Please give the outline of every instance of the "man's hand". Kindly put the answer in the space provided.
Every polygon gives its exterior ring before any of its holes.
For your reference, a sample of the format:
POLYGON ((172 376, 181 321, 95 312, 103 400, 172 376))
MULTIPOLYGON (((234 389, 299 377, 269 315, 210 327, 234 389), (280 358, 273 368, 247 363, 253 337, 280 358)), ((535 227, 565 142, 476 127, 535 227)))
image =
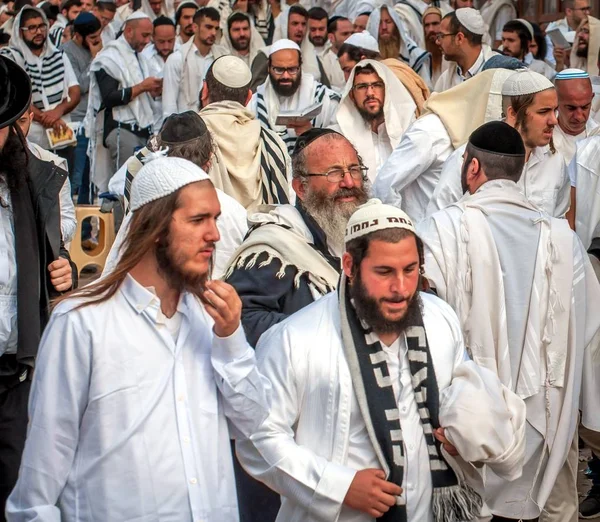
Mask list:
POLYGON ((63 111, 60 107, 56 107, 56 108, 42 113, 41 120, 42 125, 46 128, 54 128, 57 121, 61 119, 63 115, 63 111))
POLYGON ((442 443, 443 447, 449 455, 454 457, 459 455, 459 454, 455 446, 453 446, 450 442, 445 436, 445 428, 439 428, 434 431, 434 435, 436 439, 442 443))
POLYGON ((299 136, 305 132, 313 128, 313 127, 310 121, 297 120, 296 119, 294 123, 289 123, 286 127, 294 130, 297 136, 299 136))
POLYGON ((142 92, 148 92, 157 91, 162 92, 162 79, 155 77, 148 77, 142 81, 141 85, 142 89, 142 92))
POLYGON ((566 68, 567 60, 567 54, 566 50, 560 47, 554 47, 553 51, 553 55, 556 61, 556 71, 559 72, 566 68))
POLYGON ((69 128, 67 124, 64 120, 60 119, 56 121, 52 127, 55 132, 60 135, 62 131, 66 132, 69 128))
POLYGON ((70 289, 72 285, 72 270, 69 261, 64 258, 60 257, 48 266, 51 282, 55 289, 60 292, 64 292, 70 289))
POLYGON ((95 44, 88 39, 88 44, 91 55, 92 55, 92 59, 96 57, 97 54, 101 51, 103 47, 102 40, 98 38, 98 42, 95 44))
POLYGON ((385 480, 385 474, 382 470, 374 469, 366 469, 357 472, 350 486, 343 503, 352 508, 367 514, 372 517, 376 518, 380 517, 396 504, 396 497, 402 493, 402 488, 395 484, 385 480))
POLYGON ((221 281, 216 280, 207 282, 205 291, 199 296, 205 306, 205 309, 215 322, 214 327, 215 334, 220 337, 227 337, 234 333, 240 325, 242 304, 240 299, 234 288, 230 285, 221 281))

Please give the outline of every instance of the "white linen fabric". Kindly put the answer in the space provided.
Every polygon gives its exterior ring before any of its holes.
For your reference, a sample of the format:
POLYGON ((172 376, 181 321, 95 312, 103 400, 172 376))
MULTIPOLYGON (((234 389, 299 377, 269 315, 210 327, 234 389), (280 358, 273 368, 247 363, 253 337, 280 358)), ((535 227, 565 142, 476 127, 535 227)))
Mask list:
MULTIPOLYGON (((282 495, 282 506, 277 519, 281 522, 373 522, 373 518, 343 505, 343 501, 357 470, 372 466, 382 467, 366 432, 366 427, 359 410, 342 344, 338 297, 334 291, 265 332, 256 347, 260 370, 273 384, 273 398, 270 416, 248 440, 238 440, 237 453, 245 469, 282 495)), ((477 386, 484 382, 495 390, 494 399, 509 391, 501 387, 497 378, 468 360, 456 316, 447 304, 429 294, 421 294, 423 302, 423 318, 440 394, 440 415, 458 428, 453 434, 458 443, 481 455, 470 438, 470 431, 494 429, 499 436, 489 447, 488 464, 493 465, 496 457, 503 455, 503 468, 518 477, 522 463, 523 450, 518 441, 519 427, 515 430, 506 419, 511 417, 517 427, 523 424, 523 404, 517 399, 511 405, 501 401, 492 407, 503 410, 501 422, 495 414, 470 415, 470 424, 453 423, 452 416, 458 400, 464 405, 475 397, 462 395, 460 388, 454 390, 453 377, 463 377, 477 386)), ((418 417, 413 408, 414 394, 410 393, 410 379, 404 359, 404 336, 397 345, 385 350, 394 373, 403 433, 408 435, 407 445, 408 472, 404 496, 407 502, 408 520, 432 521, 428 460, 418 417)), ((459 478, 481 492, 481 478, 472 464, 445 456, 459 478)), ((482 413, 492 403, 492 396, 482 392, 478 396, 482 413)), ((483 516, 489 515, 484 506, 483 516)))
POLYGON ((556 75, 555 69, 545 62, 534 58, 532 52, 526 54, 523 61, 527 66, 530 70, 541 74, 550 80, 553 80, 556 75))
MULTIPOLYGON (((420 48, 425 49, 426 45, 424 37, 424 31, 422 21, 423 12, 432 4, 427 3, 422 0, 403 0, 394 4, 394 9, 398 14, 408 34, 411 38, 420 48)), ((443 16, 454 10, 450 4, 444 0, 440 0, 436 5, 441 11, 443 16)))
POLYGON ((9 189, 3 179, 0 183, 0 304, 0 355, 16 353, 18 344, 17 303, 17 270, 15 240, 14 219, 9 189))
POLYGON ((486 0, 480 7, 480 12, 485 22, 489 29, 490 38, 492 43, 502 40, 502 29, 507 22, 517 18, 516 8, 512 0, 486 0))
POLYGON ((199 519, 215 522, 239 520, 229 436, 250 436, 266 416, 269 409, 270 384, 257 370, 254 352, 247 343, 241 326, 228 338, 218 338, 212 331, 213 321, 195 295, 183 293, 172 321, 163 316, 157 296, 128 275, 114 296, 103 303, 80 307, 82 300, 63 301, 54 311, 42 339, 30 399, 30 427, 17 484, 7 504, 9 518, 16 521, 48 519, 61 521, 156 519, 188 520, 199 519))
POLYGON ((577 143, 582 140, 588 137, 594 130, 600 126, 594 119, 590 117, 587 122, 584 131, 580 134, 575 136, 573 135, 566 134, 559 125, 555 126, 553 134, 553 142, 555 147, 563 156, 567 165, 569 165, 576 151, 577 143))
MULTIPOLYGON (((570 181, 564 158, 560 152, 553 154, 548 146, 533 149, 528 160, 525 164, 521 177, 517 184, 519 188, 531 204, 535 205, 550 215, 558 218, 564 217, 570 206, 570 181)), ((461 184, 461 173, 464 153, 466 148, 466 144, 453 151, 444 164, 440 178, 427 208, 426 214, 427 218, 439 210, 443 209, 460 200, 463 196, 461 184)))
POLYGON ((498 54, 489 46, 483 43, 481 51, 477 59, 471 68, 465 72, 462 71, 456 62, 450 62, 447 68, 442 73, 436 82, 433 90, 436 92, 442 92, 462 83, 463 82, 471 78, 480 72, 483 66, 488 59, 498 54))
POLYGON ((378 169, 384 164, 392 150, 396 148, 405 132, 415 119, 416 105, 410 93, 398 79, 391 70, 379 62, 372 60, 361 60, 352 71, 343 93, 336 117, 340 132, 353 144, 364 163, 368 168, 368 175, 371 182, 375 180, 378 169), (371 125, 367 123, 357 109, 355 103, 350 96, 352 92, 356 68, 365 66, 370 65, 385 84, 385 98, 383 107, 385 132, 385 136, 378 137, 385 140, 389 152, 385 154, 378 153, 380 149, 375 142, 371 125))
POLYGON ((600 361, 592 352, 592 339, 600 327, 600 320, 591 310, 591 303, 600 301, 600 287, 580 241, 569 228, 566 220, 552 218, 526 200, 514 182, 504 180, 486 182, 474 195, 467 196, 418 225, 417 229, 425 244, 426 274, 439 293, 456 310, 474 362, 497 373, 502 383, 524 400, 527 406, 526 451, 524 473, 521 478, 510 482, 494 474, 493 470, 486 474, 486 500, 495 514, 509 518, 537 518, 545 504, 575 436, 579 408, 583 411, 583 424, 598 429, 597 409, 600 398, 596 388, 600 361))

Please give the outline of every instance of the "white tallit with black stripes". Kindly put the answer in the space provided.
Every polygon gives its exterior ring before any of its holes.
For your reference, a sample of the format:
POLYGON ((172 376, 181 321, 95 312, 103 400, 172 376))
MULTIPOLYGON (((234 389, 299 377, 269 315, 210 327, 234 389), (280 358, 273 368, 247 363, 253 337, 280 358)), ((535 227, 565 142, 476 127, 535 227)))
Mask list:
POLYGON ((24 12, 33 11, 48 25, 48 21, 42 10, 31 6, 25 6, 16 17, 10 42, 10 46, 0 50, 0 54, 11 59, 21 66, 28 74, 32 83, 32 102, 35 107, 43 111, 52 109, 68 96, 68 87, 66 83, 65 67, 63 53, 47 38, 43 51, 39 57, 33 54, 22 38, 20 27, 21 18, 24 12))
MULTIPOLYGON (((347 278, 343 274, 339 287, 340 322, 344 351, 352 379, 354 391, 371 442, 380 462, 386 462, 389 469, 384 469, 389 481, 402 487, 405 463, 402 431, 399 412, 385 353, 377 336, 358 317, 349 295, 347 278)), ((420 313, 417 322, 405 330, 409 364, 414 393, 428 450, 433 489, 432 505, 435 522, 463 522, 475 519, 479 513, 483 504, 481 496, 469 485, 460 482, 442 455, 440 445, 433 435, 433 430, 439 427, 439 391, 422 317, 420 313)), ((406 505, 398 503, 377 520, 383 522, 407 522, 406 505)))
POLYGON ((315 103, 322 103, 321 113, 311 121, 314 128, 325 128, 335 123, 335 116, 340 100, 340 96, 317 81, 309 74, 303 73, 301 83, 297 91, 291 96, 281 96, 276 93, 269 78, 261 85, 257 89, 248 106, 256 115, 262 126, 278 133, 285 143, 289 153, 292 153, 297 137, 295 131, 282 126, 276 126, 275 122, 280 111, 294 111, 304 109, 315 103))

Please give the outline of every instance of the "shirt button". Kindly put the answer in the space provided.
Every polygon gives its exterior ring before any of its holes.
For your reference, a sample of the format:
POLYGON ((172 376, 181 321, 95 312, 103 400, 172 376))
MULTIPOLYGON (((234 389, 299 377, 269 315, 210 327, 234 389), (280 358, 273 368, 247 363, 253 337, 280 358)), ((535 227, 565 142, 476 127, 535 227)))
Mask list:
POLYGON ((197 484, 197 480, 196 478, 192 478, 191 477, 190 482, 192 485, 196 485, 197 484))
POLYGON ((402 408, 402 412, 405 413, 406 413, 407 409, 407 407, 405 406, 403 407, 402 408))

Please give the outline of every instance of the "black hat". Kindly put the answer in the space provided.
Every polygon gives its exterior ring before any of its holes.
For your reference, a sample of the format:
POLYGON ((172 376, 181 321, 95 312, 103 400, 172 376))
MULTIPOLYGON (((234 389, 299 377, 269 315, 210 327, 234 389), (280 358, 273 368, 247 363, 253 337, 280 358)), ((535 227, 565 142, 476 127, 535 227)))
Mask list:
POLYGON ((165 119, 160 131, 160 139, 163 144, 170 144, 175 145, 191 141, 202 137, 209 132, 206 125, 200 116, 194 111, 188 111, 171 115, 165 119))
POLYGON ((11 60, 0 55, 0 129, 13 124, 30 106, 32 90, 30 80, 27 74, 21 67, 11 60))
POLYGON ((525 157, 525 149, 523 141, 518 131, 509 125, 501 121, 493 121, 485 124, 476 129, 469 137, 469 145, 474 148, 481 151, 500 155, 517 157, 521 156, 525 157))
POLYGON ((297 138, 292 154, 293 157, 308 146, 308 145, 322 136, 329 134, 337 134, 341 136, 341 134, 331 129, 325 128, 311 128, 311 129, 302 134, 297 138))
POLYGON ((75 19, 73 23, 74 32, 80 35, 84 38, 92 34, 93 34, 101 29, 101 24, 97 17, 90 12, 83 11, 75 19))

